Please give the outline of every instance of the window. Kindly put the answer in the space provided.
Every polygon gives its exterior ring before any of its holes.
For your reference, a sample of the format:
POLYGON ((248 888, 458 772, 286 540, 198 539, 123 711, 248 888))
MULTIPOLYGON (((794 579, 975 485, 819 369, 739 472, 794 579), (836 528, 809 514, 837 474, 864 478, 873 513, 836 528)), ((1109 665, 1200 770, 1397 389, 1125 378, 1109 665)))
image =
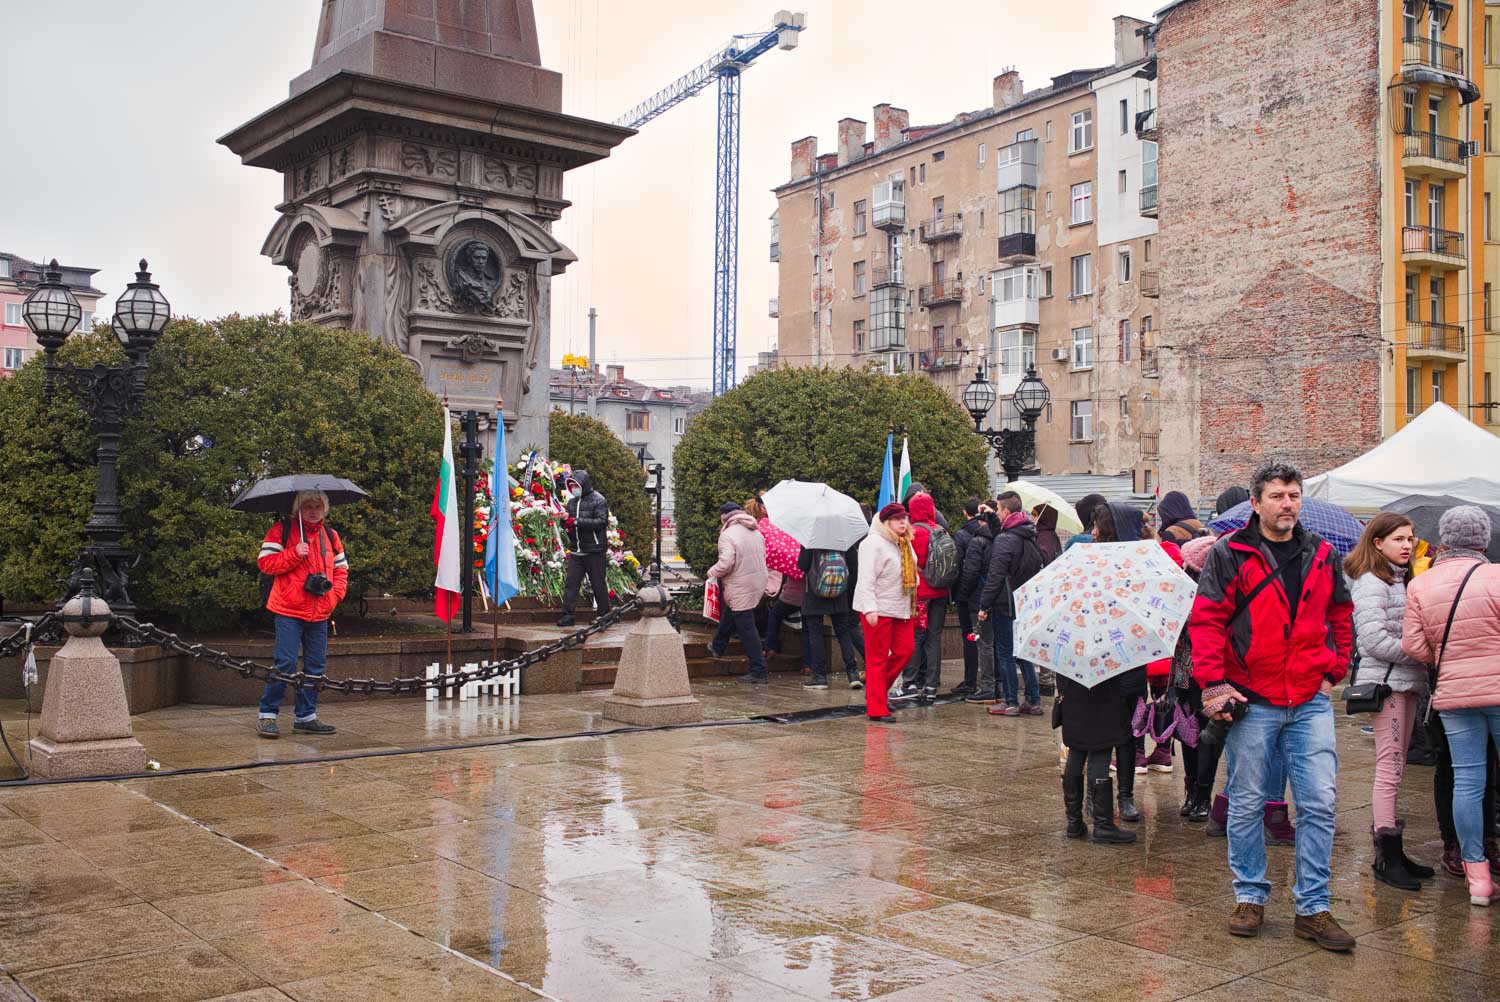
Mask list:
POLYGON ((813 254, 813 267, 812 271, 814 276, 820 273, 822 264, 822 259, 820 254, 813 254))
POLYGON ((1132 281, 1133 274, 1132 267, 1132 255, 1130 249, 1126 247, 1123 247, 1118 250, 1118 256, 1119 262, 1118 266, 1119 280, 1122 283, 1128 283, 1132 281))
POLYGON ((1440 184, 1428 183, 1428 225, 1434 229, 1442 229, 1445 220, 1444 203, 1444 189, 1440 184))
POLYGON ((918 175, 918 179, 920 183, 925 183, 926 177, 926 163, 919 164, 918 175))
POLYGON ((1117 176, 1117 183, 1118 193, 1123 194, 1128 193, 1128 175, 1126 170, 1119 170, 1117 176))
POLYGON ((932 329, 932 346, 934 350, 939 351, 944 347, 945 329, 944 325, 935 325, 932 329))
POLYGON ((1045 131, 1045 141, 1049 143, 1053 141, 1054 134, 1052 121, 1049 120, 1045 122, 1044 133, 1045 131))
POLYGON ((1118 355, 1120 363, 1127 363, 1131 361, 1131 324, 1129 319, 1122 319, 1119 323, 1119 344, 1118 355))
POLYGON ((1492 284, 1487 282, 1483 286, 1483 329, 1487 331, 1492 330, 1492 284))
POLYGON ((1092 109, 1073 113, 1071 117, 1071 127, 1069 147, 1070 154, 1086 151, 1093 148, 1093 134, 1092 109))
POLYGON ((1093 367, 1093 332, 1091 327, 1081 327, 1072 329, 1072 348, 1071 365, 1073 369, 1087 369, 1093 367))
POLYGON ((1025 374, 1028 368, 1035 364, 1036 331, 1022 328, 1014 328, 998 332, 1000 375, 1020 376, 1025 374))
POLYGON ((898 286, 887 285, 875 288, 870 295, 870 348, 877 351, 892 348, 905 348, 905 290, 898 286))
POLYGON ((1403 27, 1404 37, 1414 39, 1418 37, 1418 31, 1416 11, 1414 0, 1407 0, 1403 5, 1403 27))
POLYGON ((1072 442, 1088 442, 1092 440, 1092 400, 1087 400, 1071 402, 1071 432, 1070 437, 1072 442))
POLYGON ((867 231, 868 224, 867 203, 865 200, 857 200, 854 204, 854 235, 864 235, 867 231))
POLYGON ((1151 393, 1147 393, 1142 395, 1142 420, 1148 424, 1154 419, 1154 399, 1151 393))
POLYGON ((978 166, 983 167, 986 162, 986 144, 981 142, 978 146, 978 155, 977 160, 978 166))
POLYGON ((1040 298, 1051 298, 1053 295, 1053 270, 1050 265, 1041 269, 1040 278, 1040 298))
POLYGON ((1440 133, 1440 129, 1442 106, 1442 99, 1439 97, 1429 97, 1428 104, 1428 132, 1435 134, 1440 133))
POLYGON ((1483 24, 1482 51, 1484 64, 1489 65, 1493 64, 1493 20, 1492 16, 1485 16, 1483 24))
POLYGON ((1492 217, 1491 210, 1491 192, 1484 192, 1483 197, 1482 212, 1483 237, 1485 241, 1493 240, 1491 222, 1492 217))
POLYGON ((865 320, 858 319, 853 322, 854 351, 859 354, 865 350, 865 320))
POLYGON ((1119 398, 1119 410, 1121 418, 1129 418, 1129 397, 1122 394, 1119 398))
POLYGON ((932 275, 934 284, 941 285, 946 281, 946 260, 942 259, 932 261, 932 275))
POLYGON ((1049 218, 1053 213, 1053 193, 1050 191, 1045 194, 1045 213, 1049 218))
POLYGON ((1119 111, 1120 135, 1126 135, 1130 131, 1129 122, 1129 110, 1128 99, 1121 99, 1119 102, 1119 111))
POLYGON ((1407 179, 1404 183, 1404 210, 1405 226, 1413 227, 1418 225, 1417 204, 1417 181, 1407 179))
POLYGON ((685 433, 686 417, 678 415, 673 417, 673 433, 677 435, 681 435, 685 433))
POLYGON ((985 275, 981 272, 977 278, 976 289, 976 293, 981 296, 984 294, 985 286, 985 275))
POLYGON ((910 168, 910 182, 913 187, 915 187, 917 180, 917 169, 915 165, 910 168))
POLYGON ((1444 394, 1445 370, 1436 368, 1432 369, 1431 392, 1431 399, 1433 403, 1438 403, 1444 401, 1444 394))
POLYGON ((24 350, 20 348, 10 347, 5 347, 3 355, 3 369, 8 370, 13 370, 18 369, 24 364, 24 350))
POLYGON ((1439 277, 1432 277, 1429 284, 1429 318, 1432 323, 1441 323, 1443 319, 1444 281, 1439 277))
POLYGON ((1071 213, 1070 222, 1075 225, 1087 223, 1092 221, 1092 182, 1082 182, 1071 187, 1071 213))
POLYGON ((6 278, 10 277, 11 271, 10 260, 7 258, 0 257, 0 278, 6 278))
POLYGON ((1492 393, 1492 381, 1490 372, 1485 372, 1483 376, 1483 383, 1484 403, 1489 403, 1493 402, 1492 393))
POLYGON ((933 162, 942 162, 945 158, 945 151, 936 151, 933 156, 933 162))
POLYGON ((649 431, 649 412, 645 411, 628 411, 626 415, 627 423, 627 431, 649 431))
POLYGON ((938 217, 943 216, 944 212, 945 201, 943 197, 937 197, 932 200, 933 216, 938 217))
POLYGON ((91 312, 82 312, 79 326, 77 330, 84 333, 92 332, 95 325, 95 315, 91 312))
POLYGON ((854 296, 859 297, 865 295, 867 290, 867 270, 865 261, 856 261, 853 265, 853 274, 854 296))
POLYGON ((1402 133, 1408 135, 1414 134, 1417 130, 1416 126, 1415 109, 1416 93, 1414 89, 1407 88, 1403 90, 1402 103, 1402 133))
POLYGON ((1491 125, 1491 105, 1485 105, 1483 111, 1483 129, 1482 133, 1483 141, 1483 152, 1487 153, 1492 152, 1491 125))
POLYGON ((1086 254, 1071 258, 1071 295, 1075 297, 1092 294, 1091 265, 1091 255, 1086 254))
POLYGON ((1038 270, 1034 267, 1018 267, 996 272, 992 280, 992 293, 995 300, 1001 303, 1015 303, 1038 298, 1037 293, 1038 270))
POLYGON ((1416 414, 1416 401, 1418 394, 1419 369, 1408 367, 1406 373, 1405 413, 1409 418, 1416 414))
POLYGON ((25 326, 22 311, 23 303, 7 303, 5 309, 5 324, 8 326, 25 326))
POLYGON ((832 210, 835 206, 835 192, 831 190, 825 193, 823 197, 825 210, 832 210))
POLYGON ((1415 325, 1419 320, 1419 306, 1418 275, 1409 273, 1405 276, 1405 319, 1409 325, 1415 325))
POLYGON ((1143 258, 1146 263, 1150 263, 1152 259, 1153 243, 1152 238, 1145 238, 1143 246, 1143 258))
MULTIPOLYGON (((1012 188, 1000 193, 1000 238, 1002 246, 1008 242, 1004 238, 1020 235, 1034 235, 1036 231, 1036 188, 1023 185, 1012 188)), ((1022 245, 1013 247, 1009 252, 1018 252, 1035 255, 1034 241, 1013 242, 1022 245)))
POLYGON ((1015 143, 1027 142, 1036 138, 1035 130, 1030 128, 1016 132, 1015 143))
POLYGON ((1140 185, 1143 190, 1156 188, 1158 181, 1158 143, 1143 140, 1142 145, 1142 176, 1140 185))

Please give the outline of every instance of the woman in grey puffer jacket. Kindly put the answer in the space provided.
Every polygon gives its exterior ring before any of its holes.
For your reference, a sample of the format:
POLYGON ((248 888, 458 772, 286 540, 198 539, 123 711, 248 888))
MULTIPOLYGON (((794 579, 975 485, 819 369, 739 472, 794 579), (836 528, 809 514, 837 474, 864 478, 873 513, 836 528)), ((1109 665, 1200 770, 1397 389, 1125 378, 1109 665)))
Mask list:
POLYGON ((1377 857, 1372 869, 1377 880, 1404 890, 1420 890, 1419 878, 1431 878, 1435 872, 1406 858, 1402 842, 1404 825, 1396 818, 1397 791, 1405 768, 1405 755, 1421 697, 1428 692, 1427 667, 1411 659, 1402 651, 1402 633, 1406 607, 1406 588, 1415 541, 1412 521, 1396 513, 1380 513, 1367 526, 1361 539, 1344 563, 1354 604, 1353 621, 1361 660, 1357 681, 1384 683, 1393 691, 1372 719, 1376 744, 1376 767, 1372 799, 1374 839, 1377 857))

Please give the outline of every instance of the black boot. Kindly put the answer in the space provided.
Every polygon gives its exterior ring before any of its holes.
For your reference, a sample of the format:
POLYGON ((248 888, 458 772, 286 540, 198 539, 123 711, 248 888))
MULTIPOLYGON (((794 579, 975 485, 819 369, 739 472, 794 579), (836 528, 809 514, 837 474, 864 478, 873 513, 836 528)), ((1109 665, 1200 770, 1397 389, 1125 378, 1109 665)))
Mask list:
POLYGON ((1119 844, 1133 843, 1138 838, 1134 832, 1122 830, 1115 825, 1114 814, 1113 782, 1109 778, 1095 779, 1091 782, 1094 828, 1091 838, 1094 843, 1119 844))
POLYGON ((1190 776, 1185 781, 1185 797, 1179 812, 1179 816, 1183 818, 1189 818, 1196 803, 1196 781, 1194 777, 1190 776))
POLYGON ((1377 857, 1372 869, 1377 880, 1390 886, 1409 891, 1419 891, 1422 885, 1406 868, 1400 849, 1401 835, 1396 829, 1377 829, 1373 836, 1377 857))
POLYGON ((1417 863, 1405 854, 1403 842, 1404 830, 1404 822, 1398 820, 1396 828, 1396 851, 1404 865, 1407 872, 1414 877, 1420 880, 1432 879, 1435 875, 1435 869, 1417 863))
POLYGON ((1122 766, 1118 771, 1119 781, 1119 817, 1122 822, 1135 823, 1141 821, 1141 815, 1133 800, 1134 775, 1133 762, 1129 765, 1122 766))
POLYGON ((1066 837, 1072 839, 1082 839, 1088 837, 1088 830, 1084 821, 1084 778, 1080 776, 1073 777, 1063 776, 1062 782, 1065 811, 1067 822, 1066 837))

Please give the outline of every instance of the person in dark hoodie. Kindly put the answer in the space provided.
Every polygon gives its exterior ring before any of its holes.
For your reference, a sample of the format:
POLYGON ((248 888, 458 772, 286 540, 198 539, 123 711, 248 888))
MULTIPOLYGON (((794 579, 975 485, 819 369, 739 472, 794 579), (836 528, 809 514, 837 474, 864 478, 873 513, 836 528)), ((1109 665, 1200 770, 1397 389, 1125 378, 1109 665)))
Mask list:
POLYGON ((1188 498, 1183 492, 1171 491, 1163 497, 1157 510, 1160 539, 1181 545, 1192 539, 1203 536, 1207 531, 1188 498))
POLYGON ((1077 544, 1093 542, 1095 538, 1093 532, 1094 513, 1098 507, 1108 503, 1102 494, 1087 494, 1075 504, 1075 511, 1082 526, 1083 531, 1070 537, 1065 549, 1077 544))
POLYGON ((1058 518, 1058 511, 1050 505, 1039 505, 1032 513, 1036 526, 1038 545, 1043 554, 1045 564, 1049 564, 1059 556, 1063 548, 1056 529, 1058 518))
POLYGON ((1242 486, 1236 485, 1226 489, 1217 497, 1215 505, 1215 515, 1219 516, 1239 505, 1251 500, 1250 490, 1242 486))
MULTIPOLYGON (((961 631, 963 636, 964 679, 952 691, 953 695, 968 696, 976 691, 978 659, 980 644, 969 637, 976 635, 976 606, 971 605, 970 598, 977 601, 977 587, 983 576, 988 557, 988 540, 992 539, 985 520, 981 515, 982 503, 978 497, 970 497, 963 505, 966 521, 954 535, 960 572, 951 589, 952 604, 956 607, 961 631), (983 558, 986 563, 979 565, 971 578, 965 579, 969 571, 969 546, 975 539, 980 528, 986 529, 986 540, 983 546, 983 558)), ((973 560, 981 559, 976 553, 973 560)))
POLYGON ((1035 668, 1030 663, 1016 659, 1014 649, 1015 591, 1043 567, 1042 552, 1037 544, 1035 527, 1020 507, 1020 499, 1013 493, 1000 495, 1001 511, 992 517, 990 524, 995 536, 991 549, 985 584, 980 596, 977 617, 981 623, 991 622, 994 633, 995 664, 999 682, 999 696, 1006 704, 1002 707, 992 707, 990 712, 1001 716, 1041 715, 1040 696, 1035 668), (1024 675, 1026 704, 1018 706, 1017 665, 1024 675))
POLYGON ((569 496, 565 506, 566 516, 564 520, 568 548, 563 599, 563 614, 557 622, 557 626, 570 627, 575 625, 574 612, 584 576, 588 577, 597 612, 601 617, 609 611, 610 603, 605 571, 606 553, 608 549, 609 509, 606 497, 594 489, 588 471, 573 470, 567 477, 566 488, 569 496))

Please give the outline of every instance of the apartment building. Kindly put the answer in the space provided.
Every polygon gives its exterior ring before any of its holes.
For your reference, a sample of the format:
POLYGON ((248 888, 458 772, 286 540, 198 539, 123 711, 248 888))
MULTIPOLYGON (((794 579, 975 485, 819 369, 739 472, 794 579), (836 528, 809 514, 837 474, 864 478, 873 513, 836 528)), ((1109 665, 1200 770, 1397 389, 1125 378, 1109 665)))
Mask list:
MULTIPOLYGON (((34 287, 43 280, 45 266, 11 253, 0 252, 0 378, 7 377, 22 366, 40 347, 22 317, 22 305, 34 287)), ((71 288, 81 307, 83 314, 78 331, 92 330, 98 301, 104 296, 103 291, 93 287, 92 280, 98 270, 67 266, 59 266, 63 281, 71 288)))
POLYGON ((1483 357, 1484 374, 1481 378, 1481 395, 1476 404, 1476 420, 1481 415, 1486 427, 1493 432, 1500 433, 1500 400, 1495 395, 1495 374, 1500 372, 1500 334, 1496 333, 1496 314, 1500 309, 1500 302, 1495 298, 1500 292, 1500 234, 1500 222, 1492 216, 1500 205, 1500 136, 1496 136, 1495 115, 1500 112, 1500 34, 1500 0, 1486 0, 1481 29, 1480 54, 1482 77, 1479 81, 1483 97, 1481 114, 1484 200, 1482 209, 1488 214, 1482 222, 1485 226, 1480 329, 1473 335, 1475 364, 1483 357))
POLYGON ((1155 172, 1155 147, 1138 134, 1140 112, 1152 107, 1151 82, 1137 77, 1147 64, 1145 21, 1115 18, 1115 59, 1107 66, 1069 71, 1028 92, 1014 70, 993 78, 991 105, 939 125, 911 126, 908 112, 885 103, 873 108, 873 138, 859 119, 840 120, 836 152, 819 155, 816 137, 800 139, 791 146, 791 180, 777 188, 771 259, 779 263, 779 288, 770 310, 778 320, 779 365, 871 366, 892 374, 923 373, 956 398, 982 364, 1001 393, 992 424, 1016 424, 1011 396, 1031 364, 1052 392, 1052 405, 1038 423, 1038 466, 1049 473, 1132 472, 1142 483, 1155 477, 1155 311, 1141 279, 1154 260, 1154 204, 1142 186, 1155 172))

